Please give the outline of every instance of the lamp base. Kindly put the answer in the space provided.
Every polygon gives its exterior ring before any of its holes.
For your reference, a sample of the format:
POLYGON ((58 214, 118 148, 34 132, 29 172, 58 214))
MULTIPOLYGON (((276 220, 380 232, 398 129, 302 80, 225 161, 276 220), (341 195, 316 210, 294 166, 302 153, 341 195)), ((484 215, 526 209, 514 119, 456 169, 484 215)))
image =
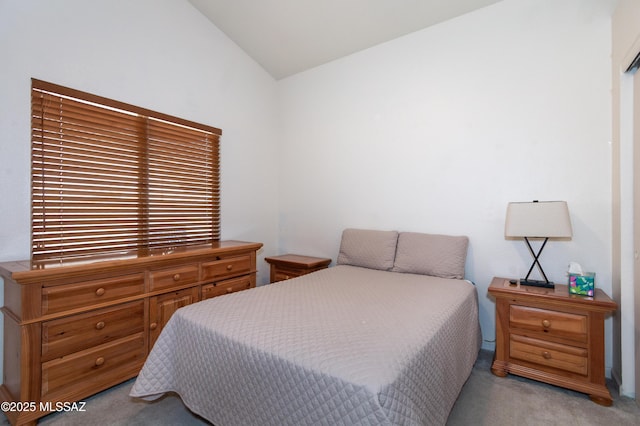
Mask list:
POLYGON ((537 287, 548 288, 555 288, 554 283, 549 281, 535 280, 520 279, 520 283, 521 285, 537 287))

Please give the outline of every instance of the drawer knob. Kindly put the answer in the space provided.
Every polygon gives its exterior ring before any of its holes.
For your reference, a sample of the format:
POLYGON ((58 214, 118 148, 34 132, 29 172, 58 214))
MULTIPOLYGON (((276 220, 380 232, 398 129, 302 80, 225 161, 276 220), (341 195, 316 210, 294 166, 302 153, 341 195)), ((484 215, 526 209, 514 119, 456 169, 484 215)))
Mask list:
POLYGON ((98 288, 95 292, 96 296, 101 296, 105 294, 105 289, 101 287, 102 288, 98 288))
POLYGON ((551 355, 548 351, 544 351, 542 354, 543 358, 547 360, 551 359, 551 355))
POLYGON ((285 281, 286 280, 290 279, 290 276, 286 275, 284 277, 285 281))
POLYGON ((546 319, 542 321, 542 324, 544 328, 549 328, 551 324, 552 323, 548 320, 546 319))
POLYGON ((173 280, 177 282, 178 281, 180 280, 180 274, 177 273, 173 275, 173 280))
POLYGON ((226 268, 228 271, 232 270, 233 266, 234 265, 230 264, 229 265, 228 264, 226 268))
POLYGON ((104 328, 105 327, 105 323, 103 321, 99 321, 101 322, 96 323, 95 328, 98 330, 100 330, 104 328))
POLYGON ((151 323, 149 327, 150 327, 150 330, 155 330, 157 327, 157 323, 153 322, 154 323, 151 323))
POLYGON ((104 364, 105 360, 103 357, 98 357, 95 361, 95 366, 100 366, 104 364))
POLYGON ((227 293, 231 293, 233 292, 233 288, 232 287, 228 287, 226 290, 227 293))

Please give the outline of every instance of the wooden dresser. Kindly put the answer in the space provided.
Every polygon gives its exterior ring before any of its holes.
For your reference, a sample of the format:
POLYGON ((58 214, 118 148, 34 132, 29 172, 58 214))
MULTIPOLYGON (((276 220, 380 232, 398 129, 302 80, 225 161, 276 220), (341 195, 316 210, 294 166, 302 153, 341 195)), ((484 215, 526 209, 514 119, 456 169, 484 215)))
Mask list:
POLYGON ((605 382, 604 335, 604 320, 606 315, 616 310, 617 306, 601 289, 596 289, 594 297, 581 296, 569 294, 567 286, 557 284, 552 289, 536 287, 513 285, 506 278, 494 278, 488 290, 496 299, 496 351, 491 370, 495 375, 504 377, 509 373, 537 380, 588 394, 592 401, 607 406, 613 403, 605 382))
POLYGON ((83 263, 39 264, 28 261, 0 263, 0 274, 4 280, 4 373, 0 396, 2 402, 11 402, 16 411, 5 412, 12 425, 33 424, 59 403, 78 401, 137 375, 162 328, 177 309, 200 300, 254 287, 256 283, 256 252, 263 244, 234 241, 226 241, 207 246, 178 249, 172 252, 125 258, 112 258, 83 263))

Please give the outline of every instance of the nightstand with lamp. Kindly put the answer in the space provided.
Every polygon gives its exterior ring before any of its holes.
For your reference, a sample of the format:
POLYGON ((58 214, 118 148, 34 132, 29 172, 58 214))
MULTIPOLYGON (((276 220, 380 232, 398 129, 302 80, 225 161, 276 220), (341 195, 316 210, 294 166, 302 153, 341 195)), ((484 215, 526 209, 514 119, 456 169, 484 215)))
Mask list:
POLYGON ((611 394, 606 386, 604 364, 604 317, 617 309, 617 305, 600 289, 596 289, 593 296, 578 296, 569 292, 567 285, 551 283, 540 266, 539 257, 549 238, 572 238, 572 232, 567 203, 563 201, 542 202, 534 201, 525 203, 509 203, 505 225, 505 238, 523 237, 534 259, 533 263, 524 279, 493 278, 488 291, 496 300, 496 348, 491 370, 495 375, 502 377, 512 374, 571 389, 588 394, 592 401, 607 406, 612 404, 611 394), (536 254, 531 246, 529 238, 544 238, 542 245, 536 254), (537 264, 544 281, 529 279, 531 272, 537 264))

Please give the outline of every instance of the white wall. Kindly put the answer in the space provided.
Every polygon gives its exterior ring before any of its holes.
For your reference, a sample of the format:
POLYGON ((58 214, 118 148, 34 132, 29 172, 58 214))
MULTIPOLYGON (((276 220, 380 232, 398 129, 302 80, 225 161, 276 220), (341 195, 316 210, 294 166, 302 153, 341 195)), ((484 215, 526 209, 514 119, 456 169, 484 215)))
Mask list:
MULTIPOLYGON (((336 257, 342 228, 354 227, 468 235, 471 239, 466 276, 478 285, 485 348, 494 347, 494 303, 486 294, 492 276, 524 277, 532 260, 523 242, 503 239, 505 209, 508 201, 567 200, 575 233, 572 241, 550 241, 540 259, 549 278, 564 284, 567 264, 572 260, 597 273, 597 285, 611 295, 611 75, 610 71, 612 2, 597 0, 508 0, 280 81, 279 86, 284 126, 280 168, 280 250, 336 257)), ((607 321, 607 367, 611 365, 611 320, 607 321)))
POLYGON ((264 242, 258 261, 260 283, 268 282, 269 275, 263 256, 277 252, 277 185, 275 144, 280 130, 275 107, 277 84, 268 74, 185 0, 56 0, 0 0, 0 200, 0 261, 30 258, 30 78, 37 78, 221 128, 222 238, 264 242))

